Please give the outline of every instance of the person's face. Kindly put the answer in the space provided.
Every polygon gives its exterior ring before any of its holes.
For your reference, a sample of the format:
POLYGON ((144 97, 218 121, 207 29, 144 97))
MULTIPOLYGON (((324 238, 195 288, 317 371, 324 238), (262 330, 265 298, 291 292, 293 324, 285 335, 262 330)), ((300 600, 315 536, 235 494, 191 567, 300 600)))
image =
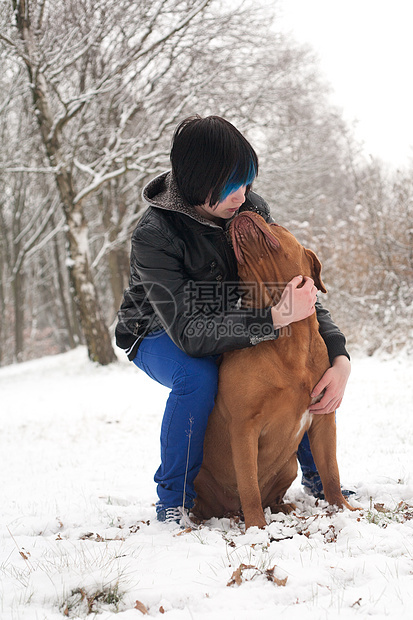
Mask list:
POLYGON ((229 219, 234 215, 245 201, 246 186, 244 185, 228 195, 223 201, 211 207, 208 203, 194 208, 197 209, 196 210, 207 219, 213 221, 218 218, 229 219))

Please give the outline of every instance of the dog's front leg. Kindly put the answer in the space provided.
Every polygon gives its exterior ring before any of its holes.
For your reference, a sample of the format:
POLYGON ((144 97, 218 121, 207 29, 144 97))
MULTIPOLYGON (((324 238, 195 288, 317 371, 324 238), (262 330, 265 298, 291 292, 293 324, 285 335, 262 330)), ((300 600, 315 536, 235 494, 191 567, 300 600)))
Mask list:
POLYGON ((351 510, 356 510, 347 501, 343 496, 341 490, 339 472, 336 456, 336 435, 335 412, 322 415, 313 415, 312 423, 308 431, 311 449, 317 469, 320 475, 323 487, 325 497, 329 504, 333 504, 342 507, 344 506, 351 510))
POLYGON ((244 516, 246 529, 255 526, 262 528, 266 527, 266 522, 262 508, 261 497, 258 480, 258 443, 259 433, 252 422, 241 424, 238 420, 233 423, 230 428, 231 445, 233 460, 236 476, 239 495, 244 516))

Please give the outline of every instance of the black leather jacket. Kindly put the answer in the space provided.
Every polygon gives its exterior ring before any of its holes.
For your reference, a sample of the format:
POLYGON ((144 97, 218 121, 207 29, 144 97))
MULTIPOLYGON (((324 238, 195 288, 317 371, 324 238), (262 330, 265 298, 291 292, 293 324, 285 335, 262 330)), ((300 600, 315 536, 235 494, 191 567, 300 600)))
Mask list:
MULTIPOLYGON (((205 219, 184 203, 169 171, 155 178, 144 189, 143 196, 150 205, 141 218, 132 237, 130 282, 118 315, 116 334, 117 345, 125 351, 132 361, 143 337, 164 328, 176 345, 193 357, 200 357, 252 346, 264 340, 275 339, 279 336, 272 323, 270 309, 244 311, 238 307, 239 299, 237 291, 237 263, 225 228, 205 219)), ((333 322, 328 311, 318 301, 316 306, 320 332, 326 343, 331 362, 337 355, 348 355, 345 348, 345 337, 333 322)), ((251 191, 240 210, 255 210, 268 221, 272 221, 267 202, 251 191)))

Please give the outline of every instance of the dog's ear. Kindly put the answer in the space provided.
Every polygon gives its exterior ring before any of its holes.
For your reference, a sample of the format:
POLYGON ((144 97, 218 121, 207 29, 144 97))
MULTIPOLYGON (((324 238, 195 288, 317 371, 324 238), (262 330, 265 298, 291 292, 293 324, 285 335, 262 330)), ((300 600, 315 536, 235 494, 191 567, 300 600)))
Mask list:
POLYGON ((326 293, 327 291, 323 282, 321 278, 321 263, 316 254, 311 250, 305 248, 305 252, 311 263, 312 267, 312 277, 314 281, 315 285, 320 292, 326 293))

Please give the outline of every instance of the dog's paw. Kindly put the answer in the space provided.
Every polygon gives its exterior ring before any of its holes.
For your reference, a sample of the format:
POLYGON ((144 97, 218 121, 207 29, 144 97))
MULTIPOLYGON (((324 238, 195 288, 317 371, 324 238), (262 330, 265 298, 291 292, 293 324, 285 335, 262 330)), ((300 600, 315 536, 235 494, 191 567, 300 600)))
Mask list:
POLYGON ((293 503, 287 503, 281 502, 283 503, 276 504, 272 504, 270 507, 271 513, 275 514, 280 512, 286 514, 288 514, 295 510, 296 510, 296 505, 293 503))

